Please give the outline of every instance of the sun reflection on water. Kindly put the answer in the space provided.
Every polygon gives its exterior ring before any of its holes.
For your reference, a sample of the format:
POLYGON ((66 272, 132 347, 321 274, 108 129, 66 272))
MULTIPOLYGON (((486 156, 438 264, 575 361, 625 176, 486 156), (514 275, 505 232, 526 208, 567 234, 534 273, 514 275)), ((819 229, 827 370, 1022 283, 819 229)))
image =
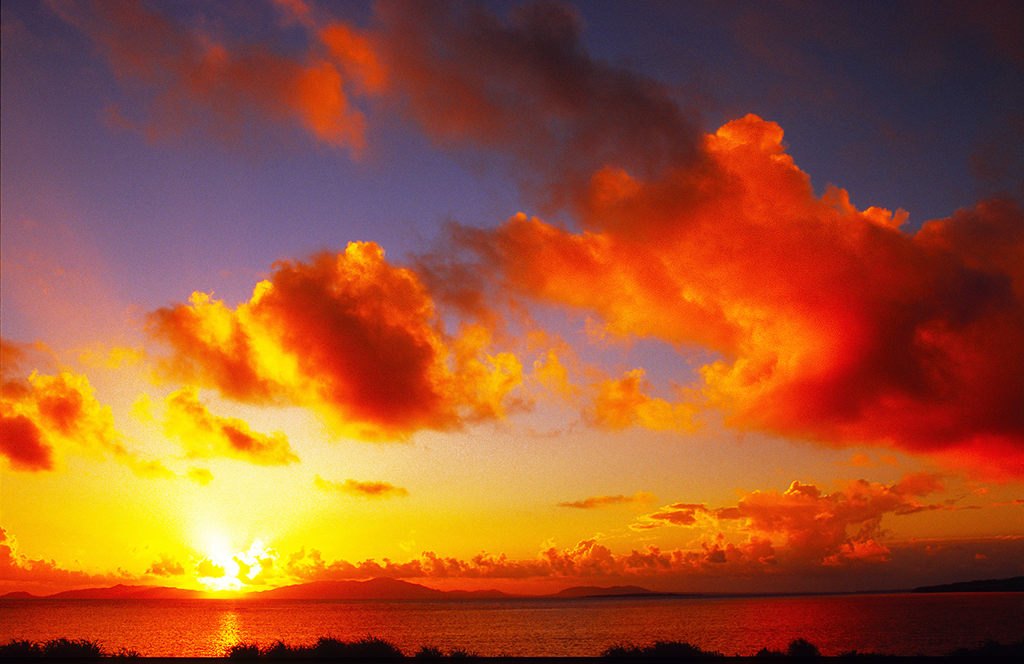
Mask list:
POLYGON ((225 653, 228 649, 241 641, 241 633, 239 625, 239 612, 233 607, 222 613, 220 621, 216 631, 213 636, 214 644, 218 653, 225 653))

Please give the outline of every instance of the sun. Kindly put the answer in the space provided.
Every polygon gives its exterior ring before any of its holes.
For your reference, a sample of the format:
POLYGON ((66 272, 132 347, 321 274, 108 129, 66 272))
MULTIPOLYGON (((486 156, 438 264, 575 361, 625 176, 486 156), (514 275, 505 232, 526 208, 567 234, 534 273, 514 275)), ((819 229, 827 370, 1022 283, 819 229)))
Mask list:
POLYGON ((207 537, 206 556, 197 563, 197 581, 211 591, 239 591, 246 587, 263 583, 265 573, 273 568, 274 551, 268 548, 261 539, 256 538, 247 550, 233 552, 225 537, 218 534, 207 537))

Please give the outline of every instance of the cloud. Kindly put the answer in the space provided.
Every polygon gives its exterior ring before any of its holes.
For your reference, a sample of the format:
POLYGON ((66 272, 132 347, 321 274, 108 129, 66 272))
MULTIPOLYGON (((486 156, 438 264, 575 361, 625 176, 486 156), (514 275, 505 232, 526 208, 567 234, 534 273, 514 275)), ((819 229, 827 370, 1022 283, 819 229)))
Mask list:
POLYGON ((423 580, 461 579, 548 580, 563 583, 642 583, 649 587, 674 590, 753 586, 774 592, 844 587, 851 590, 886 589, 945 582, 961 578, 991 578, 1011 576, 1020 571, 1019 556, 1024 549, 1024 537, 1009 537, 903 541, 889 542, 884 552, 875 541, 846 544, 834 557, 821 560, 812 565, 779 556, 779 548, 766 538, 754 537, 743 543, 728 542, 719 534, 706 539, 694 550, 664 550, 652 545, 619 554, 590 538, 567 548, 545 547, 532 559, 511 560, 507 556, 481 553, 469 559, 442 556, 427 551, 405 562, 366 560, 354 563, 343 560, 326 561, 318 550, 296 552, 275 567, 278 577, 295 582, 331 579, 363 579, 383 577, 423 580), (729 587, 730 578, 742 584, 729 587))
POLYGON ((636 530, 648 530, 670 525, 699 528, 706 530, 731 527, 748 534, 749 538, 771 542, 777 550, 776 557, 792 565, 813 566, 828 565, 835 566, 856 561, 885 561, 889 552, 882 541, 887 534, 880 524, 886 515, 898 516, 924 511, 961 509, 950 503, 923 503, 916 499, 945 491, 940 475, 922 472, 909 474, 890 486, 858 480, 850 482, 844 489, 824 495, 818 487, 794 481, 786 491, 756 491, 742 495, 735 507, 711 509, 705 505, 677 503, 645 516, 631 527, 636 530))
MULTIPOLYGON (((645 368, 602 382, 590 415, 603 425, 687 429, 700 405, 722 409, 730 425, 838 446, 872 444, 935 457, 950 465, 1017 477, 1024 475, 1024 365, 1023 213, 1011 199, 993 199, 927 224, 914 236, 898 230, 908 215, 873 207, 858 211, 838 187, 816 196, 809 179, 785 152, 782 127, 749 114, 707 135, 668 86, 591 57, 583 46, 581 21, 572 8, 558 3, 533 3, 500 18, 480 4, 389 0, 375 5, 371 30, 328 20, 306 2, 277 2, 286 22, 305 33, 306 43, 285 49, 210 30, 184 26, 188 21, 126 1, 62 6, 61 15, 91 37, 116 74, 155 92, 152 105, 159 124, 206 114, 243 127, 242 118, 297 124, 322 141, 361 149, 364 117, 349 101, 350 94, 381 96, 441 145, 494 152, 544 210, 568 215, 580 232, 517 216, 496 230, 455 228, 461 249, 479 252, 473 264, 445 257, 421 261, 417 277, 373 259, 374 245, 351 245, 340 262, 324 254, 304 263, 283 262, 250 302, 233 311, 206 296, 153 313, 150 328, 177 351, 166 368, 204 379, 234 399, 315 405, 346 435, 370 439, 401 438, 421 428, 445 430, 474 417, 501 417, 520 368, 512 356, 495 354, 467 384, 446 363, 453 348, 440 330, 433 297, 486 325, 497 303, 513 294, 597 312, 610 336, 655 338, 674 345, 699 344, 720 355, 678 399, 650 398, 641 388, 645 368), (389 303, 373 308, 364 299, 380 295, 389 303), (469 276, 443 288, 452 275, 469 276)), ((733 15, 742 39, 796 79, 818 81, 820 73, 809 54, 789 47, 780 55, 747 29, 757 12, 741 6, 733 15)), ((970 29, 1012 44, 991 16, 970 29)), ((802 18, 816 27, 834 25, 825 12, 802 18)), ((767 19, 784 22, 788 12, 771 10, 767 19)))
POLYGON ((693 403, 671 403, 663 399, 651 397, 643 393, 645 370, 639 368, 628 372, 621 379, 607 379, 599 384, 592 412, 594 420, 601 425, 614 429, 622 429, 636 424, 657 430, 674 430, 693 431, 696 427, 692 418, 698 409, 693 403))
MULTIPOLYGON (((239 419, 215 416, 199 401, 197 390, 193 387, 184 387, 167 396, 164 428, 167 435, 181 440, 188 456, 194 458, 209 458, 221 456, 243 460, 262 465, 284 465, 300 461, 282 432, 275 432, 268 435, 252 431, 246 422, 239 419)), ((201 483, 208 482, 212 475, 200 473, 195 470, 189 472, 189 477, 201 483)))
POLYGON ((257 43, 214 27, 240 23, 236 13, 229 22, 210 17, 194 17, 191 22, 153 8, 137 0, 118 0, 104 3, 50 3, 57 14, 92 39, 98 51, 117 77, 143 91, 147 110, 142 130, 152 138, 172 135, 196 126, 207 127, 235 141, 243 137, 245 127, 282 123, 297 125, 321 142, 359 152, 364 145, 365 117, 349 100, 352 93, 369 94, 381 84, 382 71, 365 36, 344 28, 328 29, 303 51, 290 53, 279 44, 257 43))
POLYGON ((314 476, 314 486, 323 491, 335 491, 361 497, 378 498, 406 497, 410 493, 404 488, 395 486, 385 482, 375 481, 359 481, 351 479, 347 479, 342 482, 335 482, 323 479, 318 474, 314 476))
POLYGON ((146 573, 161 577, 178 576, 185 574, 185 570, 183 565, 175 560, 170 556, 166 554, 160 554, 159 560, 155 562, 148 568, 146 573))
POLYGON ((109 407, 103 406, 95 399, 91 385, 84 375, 62 372, 56 376, 33 373, 24 381, 4 380, 0 403, 0 451, 13 470, 34 472, 55 470, 64 453, 75 452, 101 458, 107 454, 130 468, 141 477, 174 477, 159 461, 143 461, 123 446, 109 407))
POLYGON ((561 502, 556 505, 563 507, 567 507, 583 509, 590 509, 601 508, 609 506, 635 503, 644 504, 648 504, 654 501, 655 497, 653 493, 641 491, 631 496, 620 495, 605 495, 585 498, 585 500, 569 502, 561 502))
POLYGON ((191 302, 155 311, 149 317, 149 332, 169 345, 174 353, 162 363, 165 376, 219 389, 224 396, 253 403, 288 403, 315 408, 343 435, 369 440, 400 439, 421 428, 448 430, 466 421, 504 417, 506 406, 514 404, 509 395, 521 382, 522 364, 509 352, 489 353, 490 336, 485 328, 467 325, 454 339, 445 334, 433 301, 413 272, 386 263, 383 250, 373 243, 350 243, 342 254, 320 253, 306 262, 280 261, 270 279, 258 284, 250 301, 233 310, 201 293, 193 294, 191 302))
MULTIPOLYGON (((705 137, 706 169, 683 165, 647 180, 613 164, 595 172, 577 209, 585 230, 577 234, 521 214, 494 231, 463 231, 459 239, 499 273, 505 287, 528 297, 597 312, 613 337, 652 337, 673 344, 699 343, 723 357, 701 369, 702 382, 680 393, 681 402, 722 408, 730 425, 838 445, 872 443, 914 453, 926 453, 988 473, 1024 474, 1024 375, 1015 368, 1024 364, 1024 274, 1019 257, 1024 247, 1024 215, 1014 201, 997 199, 925 224, 915 236, 897 230, 907 215, 874 208, 855 210, 845 191, 834 188, 816 197, 807 176, 785 155, 780 127, 750 114, 705 137)), ((663 426, 664 418, 639 416, 629 405, 646 403, 638 387, 641 373, 605 385, 606 424, 663 426)))
POLYGON ((656 528, 666 525, 689 526, 697 525, 699 516, 708 515, 712 513, 702 504, 675 503, 663 508, 655 513, 645 516, 641 522, 631 525, 633 530, 644 530, 656 528))
POLYGON ((670 164, 689 163, 699 159, 700 136, 692 119, 674 101, 669 90, 657 82, 590 57, 582 46, 582 21, 570 5, 551 2, 526 4, 513 9, 505 21, 490 13, 482 4, 393 1, 379 3, 374 17, 380 26, 379 53, 390 74, 392 95, 402 101, 401 108, 437 142, 447 146, 476 146, 506 154, 518 162, 511 172, 552 206, 571 201, 593 172, 611 161, 649 175, 670 164))
POLYGON ((196 573, 198 577, 207 578, 220 578, 225 576, 226 572, 224 566, 218 565, 208 558, 202 558, 196 565, 196 573))
POLYGON ((54 560, 32 559, 17 552, 17 543, 4 528, 0 527, 0 588, 22 590, 39 594, 48 594, 77 587, 105 586, 138 581, 137 577, 119 569, 116 573, 92 574, 83 571, 61 568, 54 560))
MULTIPOLYGON (((390 560, 326 561, 318 551, 303 549, 277 562, 277 577, 297 581, 383 577, 418 579, 549 579, 575 582, 642 582, 665 588, 722 588, 723 579, 735 579, 774 591, 817 588, 882 589, 945 582, 953 572, 967 577, 984 572, 1009 576, 1020 571, 1018 555, 1024 548, 1024 536, 929 540, 896 540, 880 525, 883 518, 931 510, 973 509, 977 506, 958 508, 950 500, 931 504, 920 499, 945 491, 941 476, 931 473, 911 473, 889 486, 857 480, 828 495, 813 485, 794 481, 786 491, 755 491, 742 495, 735 506, 714 509, 702 504, 674 503, 640 520, 641 530, 672 525, 695 528, 697 535, 688 548, 665 550, 652 544, 626 552, 616 552, 593 537, 566 548, 545 544, 535 558, 514 559, 484 552, 470 558, 443 556, 427 551, 402 563, 390 560)), ((606 496, 562 505, 587 508, 633 501, 636 497, 606 496)))
POLYGON ((202 468, 193 468, 188 471, 187 476, 188 479, 201 485, 208 485, 213 479, 213 475, 208 469, 202 468))

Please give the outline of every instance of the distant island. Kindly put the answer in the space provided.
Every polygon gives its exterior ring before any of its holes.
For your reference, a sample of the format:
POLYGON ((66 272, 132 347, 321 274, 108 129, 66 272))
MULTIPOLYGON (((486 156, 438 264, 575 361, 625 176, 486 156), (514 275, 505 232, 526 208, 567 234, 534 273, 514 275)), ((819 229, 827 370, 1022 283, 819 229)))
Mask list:
MULTIPOLYGON (((486 599, 562 599, 651 597, 699 597, 707 595, 696 593, 670 593, 653 591, 639 586, 579 586, 566 588, 556 593, 543 595, 516 595, 493 589, 472 591, 459 590, 443 591, 418 584, 391 578, 374 578, 366 581, 328 580, 290 585, 261 591, 239 592, 220 592, 185 589, 163 586, 129 585, 119 584, 111 587, 78 589, 40 596, 20 591, 0 595, 0 600, 23 600, 46 599, 67 600, 90 599, 203 599, 220 598, 243 599, 330 600, 435 600, 486 599)), ((913 593, 999 592, 1024 592, 1024 576, 1005 579, 979 580, 914 588, 913 593)))
POLYGON ((978 580, 940 585, 914 588, 911 592, 918 593, 982 592, 1024 592, 1024 576, 1019 576, 1006 579, 1000 579, 978 580))
POLYGON ((0 600, 56 599, 61 600, 96 599, 198 599, 225 597, 247 599, 332 600, 432 600, 544 598, 565 599, 612 597, 639 597, 682 596, 671 593, 660 593, 637 586, 617 586, 605 587, 591 586, 571 587, 550 595, 515 595, 496 590, 465 591, 461 590, 444 591, 392 578, 375 578, 364 581, 338 580, 317 581, 280 587, 261 591, 230 593, 220 593, 161 586, 118 585, 106 588, 91 588, 66 591, 49 595, 39 596, 24 592, 12 592, 0 596, 0 600))

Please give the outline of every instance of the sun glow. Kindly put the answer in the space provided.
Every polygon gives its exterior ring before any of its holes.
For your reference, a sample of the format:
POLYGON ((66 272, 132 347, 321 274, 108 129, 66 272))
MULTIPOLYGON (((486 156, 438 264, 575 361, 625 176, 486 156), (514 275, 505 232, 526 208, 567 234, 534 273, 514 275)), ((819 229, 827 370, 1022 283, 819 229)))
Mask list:
POLYGON ((223 537, 214 535, 208 538, 207 555, 197 563, 197 580, 211 591, 239 591, 245 587, 264 583, 264 575, 272 569, 275 552, 265 546, 261 539, 256 538, 247 550, 239 552, 231 552, 231 548, 223 537))

